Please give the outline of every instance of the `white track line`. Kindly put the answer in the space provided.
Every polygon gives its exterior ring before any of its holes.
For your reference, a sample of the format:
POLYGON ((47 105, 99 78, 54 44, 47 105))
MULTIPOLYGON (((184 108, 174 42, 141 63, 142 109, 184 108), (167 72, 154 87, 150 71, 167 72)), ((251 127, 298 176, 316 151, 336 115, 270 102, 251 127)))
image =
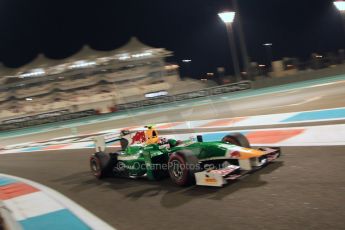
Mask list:
POLYGON ((0 176, 10 178, 22 182, 38 189, 54 200, 61 204, 63 206, 67 208, 79 218, 83 221, 89 226, 93 229, 102 230, 114 230, 114 228, 96 216, 85 209, 68 198, 59 193, 52 189, 40 184, 27 179, 22 178, 10 175, 0 173, 0 176))

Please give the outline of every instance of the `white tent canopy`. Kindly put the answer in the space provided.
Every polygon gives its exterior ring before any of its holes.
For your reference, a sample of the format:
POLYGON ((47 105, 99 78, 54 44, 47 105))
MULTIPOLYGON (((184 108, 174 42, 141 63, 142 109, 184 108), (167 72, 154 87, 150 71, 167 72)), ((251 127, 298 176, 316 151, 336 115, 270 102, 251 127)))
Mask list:
POLYGON ((75 54, 71 56, 64 59, 56 60, 58 59, 51 59, 47 57, 43 54, 39 54, 36 58, 29 63, 19 68, 15 69, 8 68, 0 64, 0 76, 3 81, 5 76, 10 77, 17 77, 24 73, 39 71, 43 73, 45 69, 54 68, 63 65, 71 65, 74 63, 85 61, 93 62, 101 58, 114 57, 126 53, 136 54, 142 52, 150 50, 159 50, 161 54, 166 55, 172 54, 171 52, 164 49, 159 49, 152 47, 146 45, 139 41, 136 37, 132 37, 125 45, 117 49, 110 51, 100 51, 92 49, 90 46, 86 45, 75 54))

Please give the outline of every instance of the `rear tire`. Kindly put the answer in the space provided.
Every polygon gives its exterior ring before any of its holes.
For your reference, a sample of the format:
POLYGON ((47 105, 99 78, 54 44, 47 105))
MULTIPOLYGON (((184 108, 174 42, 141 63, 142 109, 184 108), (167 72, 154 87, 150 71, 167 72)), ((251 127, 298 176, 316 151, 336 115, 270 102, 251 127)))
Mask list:
POLYGON ((228 143, 239 146, 246 148, 251 148, 250 144, 248 140, 243 134, 239 133, 235 133, 225 136, 222 140, 222 142, 227 143, 228 143))
POLYGON ((117 160, 112 158, 115 156, 109 156, 111 155, 101 152, 100 152, 92 155, 90 159, 90 168, 92 173, 96 178, 101 179, 112 175, 113 168, 115 165, 116 161, 117 160))

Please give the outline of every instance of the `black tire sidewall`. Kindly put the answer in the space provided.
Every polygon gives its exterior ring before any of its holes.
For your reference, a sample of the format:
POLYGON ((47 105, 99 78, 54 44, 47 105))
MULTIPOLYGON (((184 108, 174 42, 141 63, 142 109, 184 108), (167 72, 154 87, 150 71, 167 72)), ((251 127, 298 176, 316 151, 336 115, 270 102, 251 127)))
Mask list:
POLYGON ((246 148, 251 148, 251 146, 249 140, 243 134, 239 133, 231 133, 233 134, 229 134, 224 137, 223 136, 222 142, 227 143, 233 144, 239 146, 246 148))
POLYGON ((227 136, 223 138, 222 141, 222 142, 229 143, 235 145, 240 146, 242 145, 238 142, 239 141, 234 138, 229 136, 227 136))
POLYGON ((169 169, 169 175, 172 181, 176 184, 180 186, 185 186, 189 184, 190 182, 190 177, 189 179, 190 173, 187 167, 187 163, 185 159, 181 156, 177 154, 173 154, 170 158, 168 163, 169 169), (183 177, 180 179, 176 178, 172 172, 171 170, 172 168, 171 162, 173 161, 175 160, 179 161, 183 168, 183 177))
POLYGON ((90 168, 92 173, 96 178, 101 179, 102 177, 102 168, 101 163, 98 157, 94 156, 93 155, 90 159, 90 168), (97 168, 97 171, 94 170, 93 165, 94 164, 96 164, 97 168))
POLYGON ((115 164, 116 160, 116 156, 113 156, 109 154, 101 152, 100 152, 93 154, 90 159, 90 164, 91 170, 93 174, 96 178, 101 179, 105 177, 113 175, 112 174, 112 170, 115 164), (93 162, 96 163, 97 167, 98 170, 96 172, 92 166, 93 162))

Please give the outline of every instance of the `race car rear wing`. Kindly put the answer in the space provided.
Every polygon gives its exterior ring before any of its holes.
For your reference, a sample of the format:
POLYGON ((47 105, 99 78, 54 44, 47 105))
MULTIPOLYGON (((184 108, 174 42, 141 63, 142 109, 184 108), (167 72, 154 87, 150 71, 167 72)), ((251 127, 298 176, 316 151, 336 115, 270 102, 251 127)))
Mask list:
POLYGON ((121 139, 120 134, 110 134, 112 135, 97 136, 93 138, 94 143, 96 152, 105 152, 107 145, 115 142, 121 141, 122 137, 121 139))
POLYGON ((94 136, 94 140, 95 148, 96 152, 105 152, 106 148, 106 144, 104 136, 96 136, 95 138, 94 136))

